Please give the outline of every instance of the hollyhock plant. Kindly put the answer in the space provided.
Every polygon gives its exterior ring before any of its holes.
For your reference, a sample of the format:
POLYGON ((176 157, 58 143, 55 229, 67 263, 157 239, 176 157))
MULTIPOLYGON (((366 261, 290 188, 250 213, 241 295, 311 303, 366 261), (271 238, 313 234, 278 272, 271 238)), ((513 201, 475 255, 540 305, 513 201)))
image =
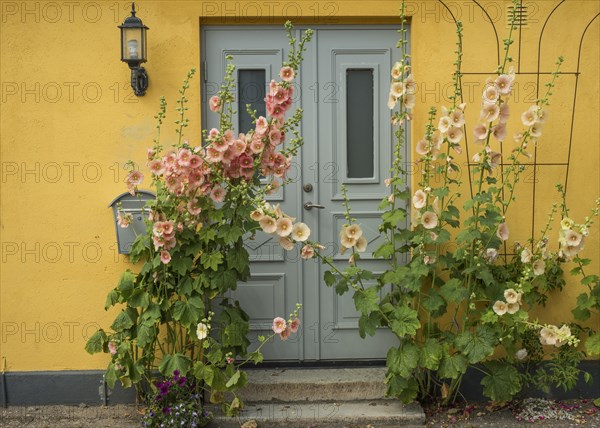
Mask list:
MULTIPOLYGON (((235 68, 229 55, 223 83, 218 93, 208 100, 208 109, 218 116, 218 127, 203 131, 202 136, 183 138, 190 120, 186 117, 187 93, 195 70, 191 70, 184 82, 177 105, 176 138, 165 147, 161 141, 162 127, 166 117, 166 101, 161 98, 156 137, 153 146, 145 154, 156 199, 147 204, 146 233, 139 234, 133 244, 130 256, 132 263, 143 262, 137 274, 127 269, 117 287, 110 291, 105 306, 123 305, 123 309, 111 326, 112 332, 98 331, 88 342, 86 348, 90 353, 103 351, 112 355, 105 375, 110 388, 119 380, 124 387, 153 384, 152 379, 157 372, 168 378, 176 371, 178 376, 193 378, 195 393, 209 392, 212 402, 223 402, 226 392, 233 392, 245 385, 247 377, 241 369, 244 364, 262 362, 261 347, 276 335, 285 340, 297 327, 300 306, 257 348, 249 352, 249 317, 237 301, 226 296, 250 277, 250 256, 244 245, 244 239, 260 231, 278 236, 285 249, 302 248, 303 258, 309 258, 313 247, 305 243, 310 237, 310 228, 265 201, 267 195, 288 183, 291 163, 303 141, 299 131, 303 111, 293 108, 294 80, 297 76, 305 46, 311 39, 312 31, 307 29, 299 40, 293 37, 292 25, 288 21, 285 26, 291 49, 280 71, 281 81, 271 80, 265 99, 267 114, 258 117, 254 111, 247 111, 254 122, 250 129, 235 130, 233 125, 235 82, 235 68)), ((145 179, 131 160, 125 185, 134 196, 145 179)), ((223 403, 224 412, 233 415, 242 407, 239 398, 223 403)), ((118 220, 120 227, 128 227, 131 219, 120 211, 118 220)), ((177 406, 173 403, 160 411, 166 415, 177 414, 177 406)))
POLYGON ((381 222, 358 237, 348 231, 358 226, 352 215, 345 187, 341 186, 346 222, 340 228, 340 250, 335 259, 315 250, 315 256, 330 268, 324 274, 324 282, 340 294, 351 293, 359 315, 358 328, 361 337, 393 333, 398 341, 387 350, 387 394, 405 402, 438 400, 447 405, 457 399, 462 379, 470 366, 483 373, 483 394, 494 401, 508 402, 527 385, 546 391, 552 386, 572 389, 580 378, 590 381, 579 365, 584 356, 600 355, 600 332, 579 323, 600 312, 600 277, 587 269, 590 260, 581 257, 591 225, 599 213, 600 199, 582 224, 570 216, 563 186, 557 186, 562 202, 554 205, 539 239, 530 239, 522 245, 510 240, 509 225, 521 222, 523 213, 512 210, 519 182, 531 155, 530 150, 541 145, 545 125, 548 119, 549 99, 564 60, 560 57, 540 98, 517 117, 510 117, 517 77, 510 55, 514 24, 504 42, 504 56, 494 75, 486 80, 475 106, 465 104, 462 95, 462 23, 457 23, 456 57, 449 105, 429 108, 424 132, 415 131, 411 169, 421 172, 411 176, 405 168, 406 127, 413 118, 415 81, 408 53, 403 1, 400 34, 401 60, 392 65, 390 89, 387 102, 396 139, 389 176, 384 179, 388 193, 379 204, 381 222), (552 317, 552 311, 536 311, 564 288, 563 265, 569 261, 572 275, 580 275, 584 292, 579 295, 572 312, 574 319, 563 323, 540 323, 534 316, 552 317), (369 242, 379 242, 368 259, 379 259, 376 272, 372 262, 360 260, 367 242, 358 242, 366 235, 369 242), (469 171, 462 171, 458 160, 463 152, 469 171), (347 267, 341 266, 338 257, 347 253, 347 267), (467 147, 465 135, 476 137, 467 147), (585 353, 577 344, 585 337, 585 353), (465 185, 459 178, 461 174, 470 177, 465 185), (508 135, 513 136, 514 146, 508 147, 508 135), (548 358, 547 367, 539 363, 548 358))

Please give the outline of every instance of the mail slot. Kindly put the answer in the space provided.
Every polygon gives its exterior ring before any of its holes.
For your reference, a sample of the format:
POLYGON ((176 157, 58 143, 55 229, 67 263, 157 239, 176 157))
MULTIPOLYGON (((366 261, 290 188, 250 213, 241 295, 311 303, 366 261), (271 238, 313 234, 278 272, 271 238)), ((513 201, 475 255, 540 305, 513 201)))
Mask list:
POLYGON ((135 195, 125 192, 118 196, 110 203, 109 207, 112 207, 118 246, 118 252, 121 254, 129 254, 133 243, 137 235, 146 233, 146 228, 145 219, 148 219, 149 209, 146 205, 147 202, 155 199, 155 194, 149 191, 139 190, 135 195), (118 223, 118 215, 119 211, 123 214, 130 214, 132 218, 130 224, 126 227, 121 227, 118 223))

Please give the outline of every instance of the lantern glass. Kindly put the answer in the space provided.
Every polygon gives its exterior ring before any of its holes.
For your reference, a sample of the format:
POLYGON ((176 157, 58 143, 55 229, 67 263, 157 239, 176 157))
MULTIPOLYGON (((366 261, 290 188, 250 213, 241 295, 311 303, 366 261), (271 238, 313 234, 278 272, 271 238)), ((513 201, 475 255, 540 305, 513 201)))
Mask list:
POLYGON ((122 60, 132 63, 136 62, 141 63, 146 61, 146 28, 134 27, 122 28, 122 43, 121 52, 122 60))

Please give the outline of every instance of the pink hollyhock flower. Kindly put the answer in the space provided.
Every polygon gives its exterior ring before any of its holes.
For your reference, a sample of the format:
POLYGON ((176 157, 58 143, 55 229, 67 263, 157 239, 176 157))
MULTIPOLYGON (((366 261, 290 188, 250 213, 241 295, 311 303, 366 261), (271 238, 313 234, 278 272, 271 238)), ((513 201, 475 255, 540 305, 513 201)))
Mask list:
POLYGON ((278 129, 273 127, 269 133, 269 137, 271 145, 276 146, 280 145, 283 141, 283 136, 282 132, 278 129))
POLYGON ((239 157, 239 164, 241 168, 252 168, 253 166, 253 158, 245 154, 244 154, 239 157))
POLYGON ((286 323, 285 319, 284 319, 280 317, 277 317, 273 319, 272 329, 276 334, 280 334, 285 331, 287 326, 286 323))
POLYGON ((304 259, 309 259, 313 258, 315 253, 313 247, 309 245, 304 245, 302 248, 301 253, 301 257, 304 259))
POLYGON ((201 157, 195 154, 191 156, 189 160, 189 166, 192 168, 197 168, 201 167, 203 162, 201 157))
POLYGON ((135 186, 139 185, 143 182, 144 176, 140 171, 131 171, 126 178, 127 185, 131 185, 135 186))
POLYGON ((492 128, 492 135, 499 141, 504 141, 507 132, 505 123, 500 123, 498 124, 492 128))
POLYGON ((232 357, 228 356, 227 358, 226 356, 226 360, 227 364, 231 364, 236 360, 232 357))
POLYGON ((513 80, 510 76, 506 74, 502 74, 494 81, 495 85, 498 89, 501 95, 508 95, 511 91, 512 90, 513 80))
POLYGON ((171 260, 171 256, 169 252, 167 251, 161 251, 160 255, 160 259, 163 264, 168 264, 171 260))
POLYGON ((180 166, 189 166, 190 164, 190 159, 192 155, 192 152, 188 149, 184 149, 186 148, 180 150, 178 154, 177 161, 180 166))
POLYGON ((218 129, 214 128, 213 128, 209 131, 208 135, 208 139, 212 140, 217 138, 220 136, 220 132, 218 129))
POLYGON ((188 212, 192 215, 196 215, 200 214, 202 210, 200 206, 198 198, 194 200, 190 200, 187 205, 188 212))
POLYGON ((108 348, 111 355, 115 355, 117 352, 117 347, 115 343, 111 341, 108 344, 108 348))
POLYGON ((127 228, 131 222, 132 218, 131 214, 123 214, 120 210, 117 215, 117 221, 118 225, 122 228, 127 228))
POLYGON ((262 152, 264 148, 264 144, 262 141, 258 140, 252 140, 252 142, 250 144, 250 149, 254 154, 258 154, 262 152))
POLYGON ((425 139, 421 139, 417 144, 415 148, 415 150, 419 155, 424 156, 428 154, 430 150, 430 146, 429 142, 425 139))
POLYGON ((474 136, 478 143, 479 142, 483 142, 487 137, 488 133, 488 129, 486 125, 484 124, 479 124, 475 126, 474 131, 474 136))
POLYGON ((147 159, 150 160, 155 156, 156 152, 153 148, 147 148, 147 159))
POLYGON ((149 163, 149 167, 153 175, 157 175, 158 176, 163 174, 165 170, 162 160, 157 159, 155 160, 154 160, 149 163))
POLYGON ((294 71, 291 67, 285 66, 286 67, 282 67, 279 74, 282 80, 288 82, 292 81, 294 79, 295 75, 294 71))
POLYGON ((291 331, 289 327, 288 326, 285 330, 280 333, 279 332, 280 339, 284 341, 288 339, 291 333, 291 331))
POLYGON ((217 163, 223 160, 223 152, 220 151, 210 146, 207 150, 206 154, 206 158, 209 162, 213 163, 217 163))
POLYGON ((510 114, 510 108, 508 104, 504 103, 500 105, 499 110, 499 119, 500 123, 505 123, 508 121, 510 114))
POLYGON ((221 100, 218 96, 214 96, 210 98, 209 102, 209 106, 210 110, 214 112, 218 112, 221 110, 222 104, 221 100))
POLYGON ((225 152, 229 147, 229 143, 227 142, 225 138, 218 138, 212 142, 211 147, 221 152, 225 152))
POLYGON ((283 106, 282 105, 274 104, 271 109, 267 108, 267 110, 270 116, 277 118, 283 118, 285 114, 285 110, 283 106))
POLYGON ((265 117, 261 116, 257 119, 255 126, 255 132, 258 136, 262 136, 261 137, 265 135, 269 125, 267 120, 265 117))
POLYGON ((495 120, 499 117, 500 112, 500 108, 495 104, 484 104, 480 113, 480 119, 485 122, 491 122, 495 120))
POLYGON ((215 202, 218 203, 223 202, 224 198, 225 200, 226 193, 225 189, 224 189, 220 186, 214 186, 210 194, 211 199, 215 202))
POLYGON ((290 329, 290 330, 292 333, 296 333, 298 330, 300 325, 300 321, 298 318, 294 318, 289 325, 290 329))

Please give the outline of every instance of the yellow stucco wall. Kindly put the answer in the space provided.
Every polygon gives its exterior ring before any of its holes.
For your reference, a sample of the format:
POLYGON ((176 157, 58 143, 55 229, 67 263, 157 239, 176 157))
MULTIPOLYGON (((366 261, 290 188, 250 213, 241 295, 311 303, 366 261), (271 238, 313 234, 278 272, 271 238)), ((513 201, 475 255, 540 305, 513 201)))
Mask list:
MULTIPOLYGON (((179 86, 187 70, 200 64, 200 23, 223 21, 230 24, 261 23, 282 24, 286 18, 302 14, 304 23, 327 24, 365 22, 396 22, 400 1, 147 1, 140 2, 137 13, 150 28, 148 46, 150 86, 146 96, 138 99, 131 94, 128 68, 119 61, 119 25, 128 14, 130 3, 109 1, 71 2, 1 1, 0 72, 2 91, 0 128, 2 177, 1 202, 2 265, 0 297, 1 321, 0 355, 8 371, 97 369, 105 367, 106 356, 88 356, 83 349, 85 338, 99 326, 108 327, 115 313, 102 310, 106 294, 129 264, 126 257, 116 255, 114 224, 107 203, 124 190, 124 162, 129 159, 142 160, 153 136, 159 95, 165 95, 173 108, 179 86)), ((600 190, 599 86, 598 82, 600 19, 595 19, 583 41, 568 191, 574 218, 581 222, 600 190)), ((409 1, 414 71, 420 90, 413 130, 422 130, 429 105, 440 103, 452 69, 454 34, 451 17, 439 1, 409 1)), ((600 10, 598 1, 567 0, 548 22, 542 42, 541 71, 549 72, 558 54, 566 55, 564 71, 576 71, 579 43, 584 28, 600 10)), ((496 41, 493 30, 474 1, 446 1, 446 5, 465 23, 464 72, 492 72, 496 65, 496 41)), ((566 162, 575 78, 571 75, 560 78, 550 110, 551 118, 538 151, 538 162, 566 162)), ((531 13, 529 28, 522 30, 520 71, 536 72, 539 35, 548 14, 560 1, 527 1, 531 13)), ((535 227, 539 230, 555 194, 551 187, 564 179, 564 166, 548 166, 539 168, 535 227)), ((513 238, 520 233, 525 241, 531 229, 531 183, 523 183, 520 203, 514 207, 510 221, 513 238)), ((572 280, 564 293, 539 315, 545 322, 565 318, 580 287, 572 280)), ((191 124, 187 135, 200 135, 200 78, 193 81, 189 98, 191 124)), ((506 33, 505 14, 508 1, 480 1, 497 28, 501 40, 506 33)), ((467 101, 475 102, 468 112, 473 124, 484 76, 465 75, 467 101)), ((517 102, 535 98, 535 75, 519 74, 517 102)), ((598 272, 600 253, 597 227, 587 241, 586 255, 595 260, 588 270, 598 272)), ((600 328, 597 317, 589 322, 600 328)), ((513 115, 521 109, 513 105, 513 115)))

